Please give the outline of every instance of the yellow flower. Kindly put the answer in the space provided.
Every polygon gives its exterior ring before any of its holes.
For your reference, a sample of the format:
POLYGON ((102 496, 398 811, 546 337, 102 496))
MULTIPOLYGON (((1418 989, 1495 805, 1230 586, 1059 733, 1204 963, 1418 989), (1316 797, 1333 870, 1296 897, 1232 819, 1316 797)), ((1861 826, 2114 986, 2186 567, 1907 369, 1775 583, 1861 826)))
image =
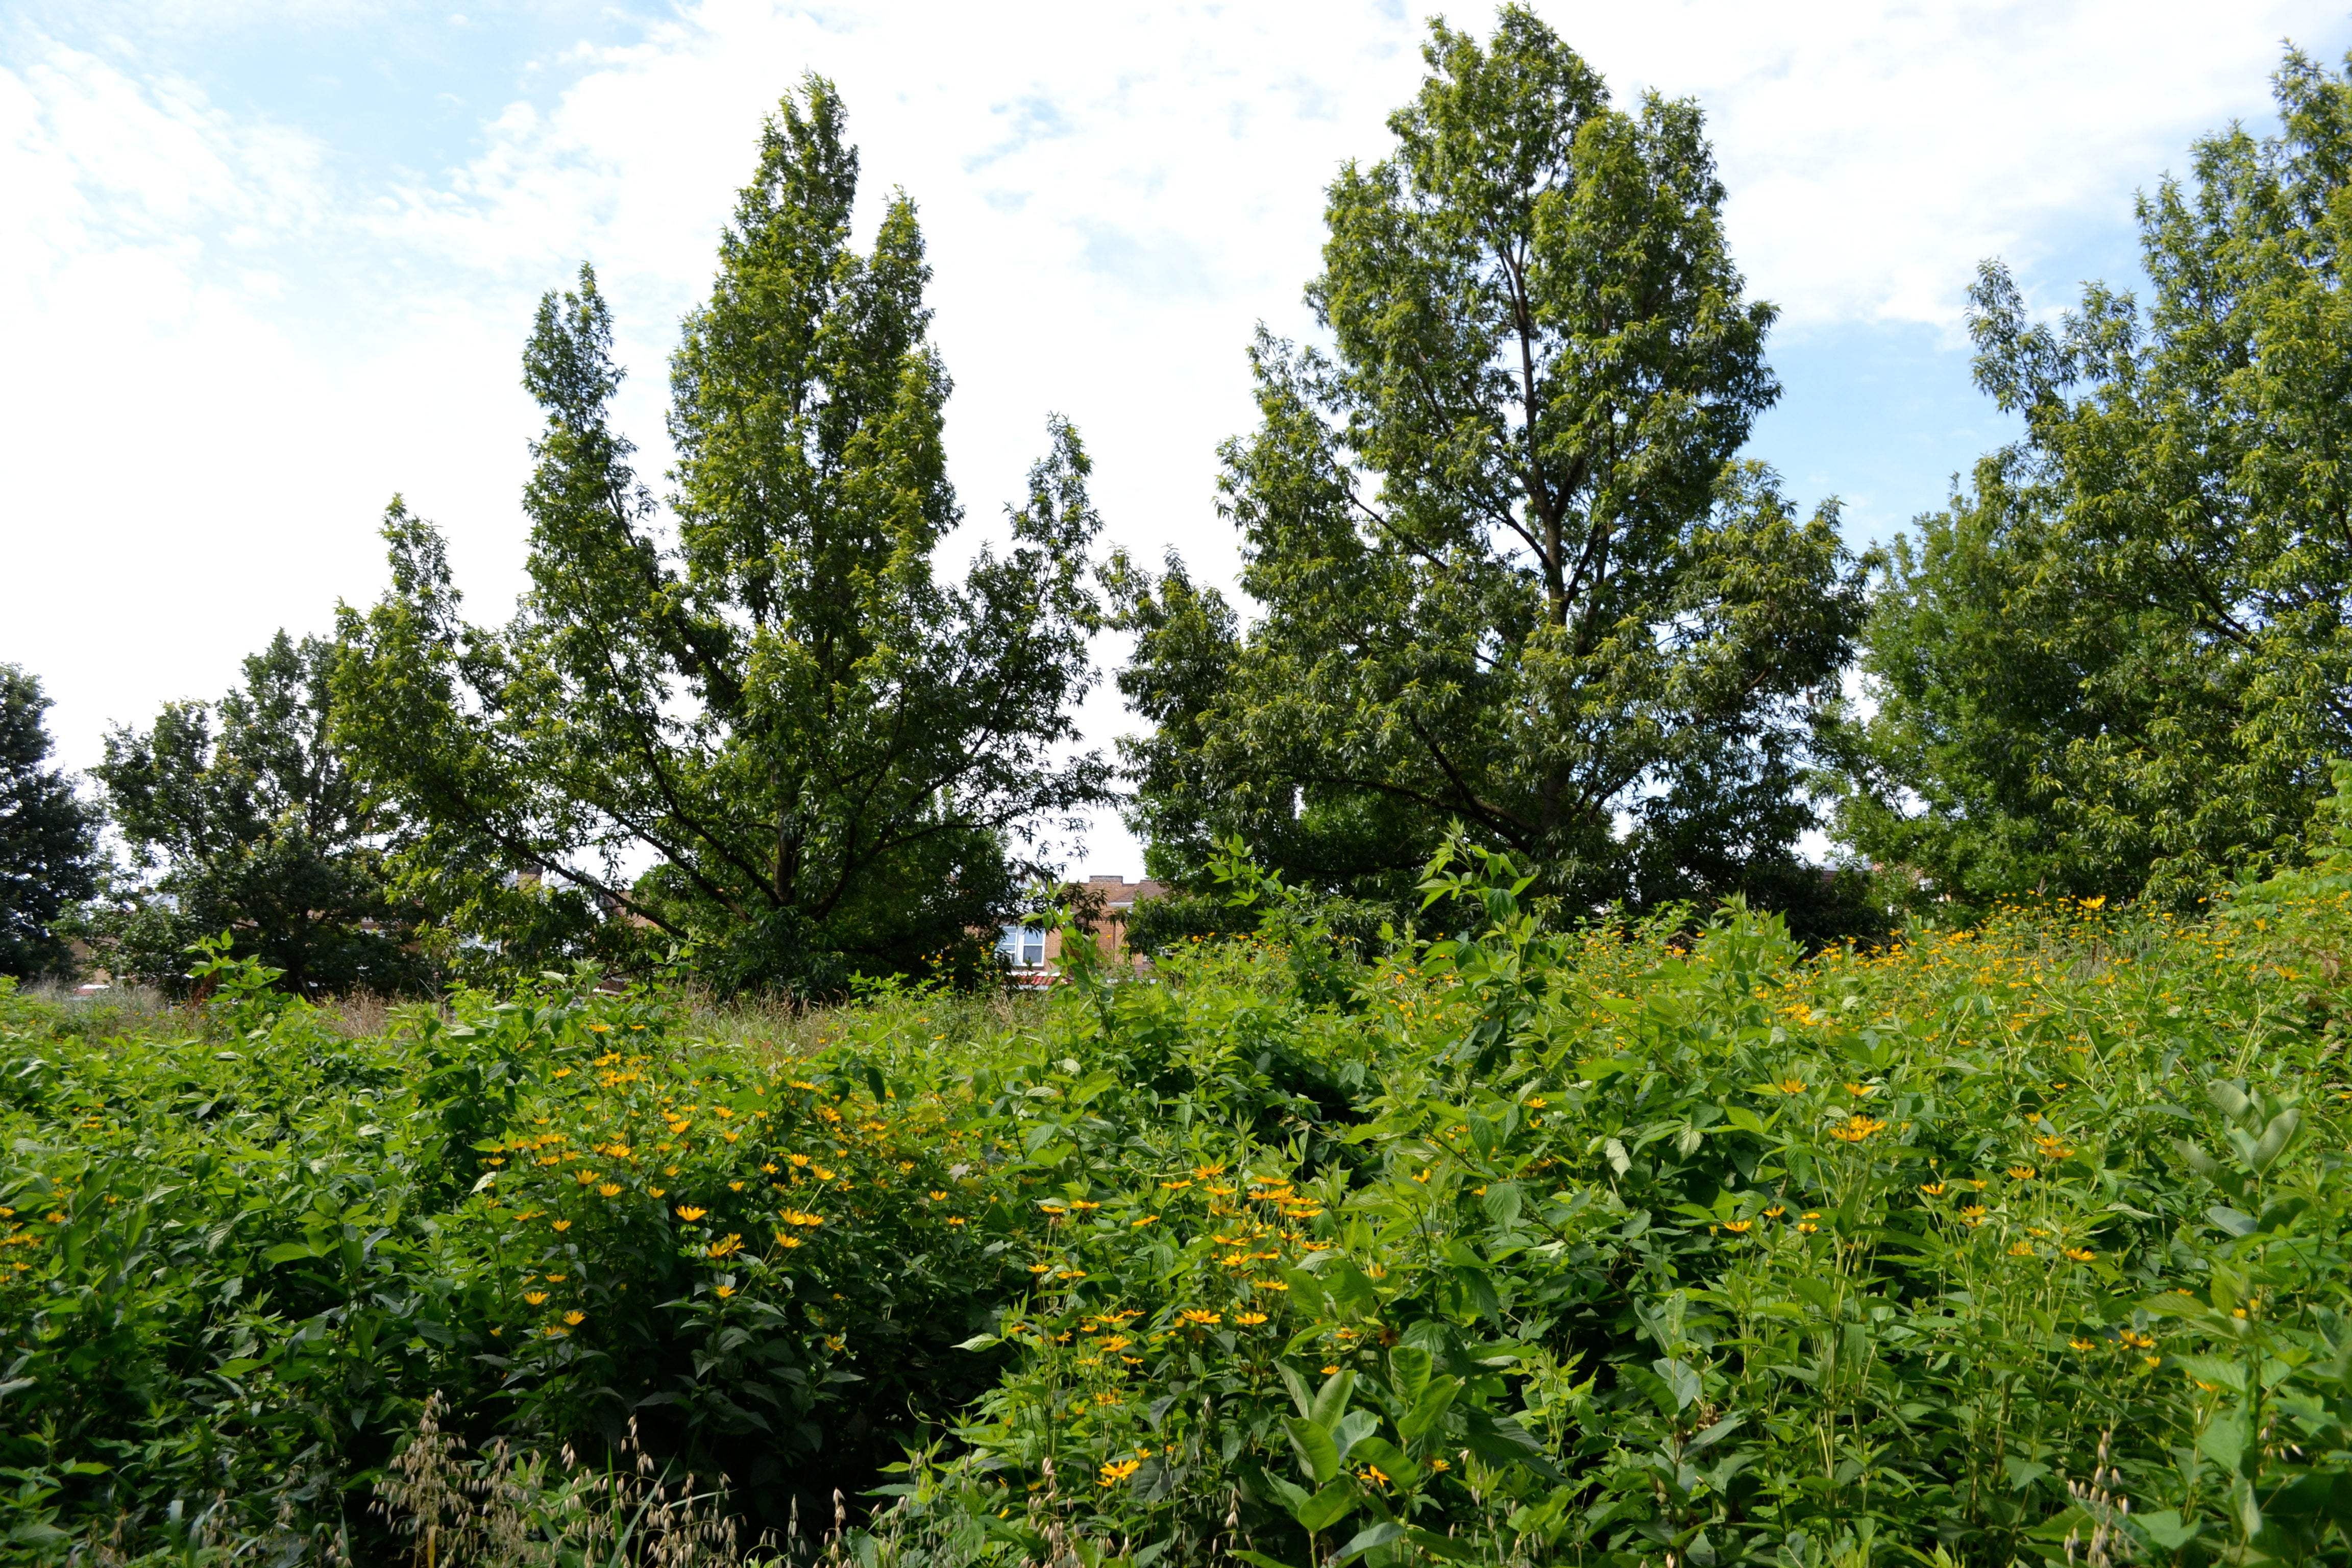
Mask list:
POLYGON ((1946 1190, 1946 1184, 1940 1181, 1922 1184, 1919 1189, 1922 1193, 1931 1196, 1941 1195, 1946 1190))
POLYGON ((1179 1312, 1179 1320, 1191 1326, 1208 1326, 1217 1324, 1222 1321, 1219 1313, 1199 1309, 1186 1309, 1179 1312))
POLYGON ((945 1191, 933 1190, 928 1193, 928 1197, 934 1202, 947 1201, 950 1194, 945 1191))
POLYGON ((559 1233, 567 1230, 571 1227, 572 1222, 568 1219, 558 1219, 552 1222, 552 1228, 559 1233))
POLYGON ((802 1244, 801 1240, 780 1230, 775 1233, 775 1240, 781 1246, 786 1248, 798 1248, 802 1244))
POLYGON ((2077 1352, 2088 1352, 2095 1348, 2095 1342, 2078 1337, 2069 1339, 2069 1347, 2077 1352))
POLYGON ((2029 1258, 2034 1256, 2034 1249, 2030 1243, 2021 1241, 2011 1246, 2008 1249, 2009 1255, 2013 1257, 2029 1258))
POLYGON ((707 1250, 708 1256, 715 1259, 726 1258, 741 1249, 741 1239, 739 1234, 731 1233, 723 1239, 710 1244, 707 1250))
POLYGON ((1831 1126, 1828 1130, 1832 1137, 1851 1143, 1862 1142, 1885 1128, 1887 1124, 1856 1111, 1843 1122, 1831 1126))
POLYGON ((1777 1218, 1781 1216, 1786 1213, 1784 1205, 1774 1205, 1763 1211, 1766 1218, 1777 1218))
POLYGON ((700 1207, 690 1205, 682 1205, 676 1210, 677 1215, 682 1219, 689 1223, 697 1222, 705 1216, 708 1211, 700 1207))
POLYGON ((1725 1221, 1722 1228, 1736 1236, 1745 1235, 1752 1226, 1754 1222, 1750 1220, 1725 1221))
POLYGON ((1776 1089, 1785 1095, 1793 1096, 1804 1092, 1807 1087, 1801 1079, 1790 1077, 1780 1080, 1773 1085, 1776 1089))
POLYGON ((1819 1228, 1817 1225, 1811 1222, 1801 1222, 1796 1228, 1801 1234, 1816 1234, 1819 1228))
POLYGON ((548 1293, 543 1291, 530 1291, 525 1293, 524 1298, 527 1304, 536 1307, 544 1303, 548 1299, 548 1293))
POLYGON ((715 1294, 719 1299, 723 1300, 730 1298, 734 1292, 734 1287, 722 1285, 715 1288, 715 1294))
POLYGON ((1450 1470, 1451 1467, 1450 1462, 1443 1458, 1433 1458, 1427 1461, 1428 1468, 1433 1471, 1440 1472, 1450 1470))
POLYGON ((2104 895, 2081 900, 2082 907, 2087 910, 2096 910, 2102 908, 2105 900, 2104 895))
POLYGON ((789 1163, 797 1168, 804 1168, 810 1164, 810 1157, 804 1154, 791 1154, 787 1156, 789 1163))
POLYGON ((1982 1205, 1970 1205, 1963 1207, 1961 1214, 1965 1223, 1972 1226, 1980 1226, 1987 1211, 1982 1205))
POLYGON ((2011 1178, 2021 1182, 2033 1179, 2038 1173, 2034 1167, 2020 1165, 2013 1165, 2007 1168, 2007 1173, 2011 1178))
POLYGON ((1264 1323, 1268 1321, 1266 1314, 1254 1311, 1235 1314, 1233 1321, 1235 1324, 1252 1326, 1264 1323))
POLYGON ((659 1187, 649 1187, 647 1190, 650 1195, 657 1199, 663 1198, 666 1194, 666 1189, 659 1187))
POLYGON ((1859 1098, 1866 1097, 1875 1092, 1877 1086, 1847 1081, 1843 1086, 1850 1095, 1859 1098))
POLYGON ((576 1327, 584 1321, 584 1313, 578 1310, 573 1310, 564 1313, 563 1321, 569 1327, 576 1327))
POLYGON ((598 1189, 599 1194, 608 1199, 619 1195, 623 1189, 618 1184, 605 1183, 599 1185, 598 1189))
POLYGON ((1053 1267, 1052 1263, 1038 1263, 1028 1266, 1028 1270, 1034 1274, 1042 1275, 1048 1273, 1052 1270, 1053 1267))
POLYGON ((824 1224, 823 1215, 792 1209, 782 1210, 780 1216, 786 1225, 803 1227, 814 1227, 824 1224))
POLYGON ((1131 1228, 1139 1228, 1155 1223, 1160 1216, 1157 1215, 1148 1215, 1131 1223, 1131 1228))
POLYGON ((2090 1249, 2079 1247, 2068 1247, 2063 1249, 2064 1256, 2075 1261, 2086 1263, 2095 1258, 2095 1252, 2090 1249))
POLYGON ((1129 1460, 1104 1463, 1100 1468, 1098 1485, 1104 1488, 1110 1488, 1128 1480, 1139 1468, 1139 1460, 1129 1460))

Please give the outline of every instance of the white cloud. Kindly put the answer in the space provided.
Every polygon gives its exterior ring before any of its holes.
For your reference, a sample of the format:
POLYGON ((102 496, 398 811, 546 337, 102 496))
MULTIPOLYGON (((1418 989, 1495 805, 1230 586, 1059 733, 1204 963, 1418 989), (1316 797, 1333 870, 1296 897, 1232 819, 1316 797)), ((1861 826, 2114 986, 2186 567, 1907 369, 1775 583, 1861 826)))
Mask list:
MULTIPOLYGON (((0 327, 12 349, 0 386, 0 454, 13 482, 0 525, 16 574, 56 590, 14 600, 0 652, 43 673, 73 762, 90 760, 102 720, 142 720, 161 698, 215 691, 275 625, 320 627, 334 597, 368 598, 381 580, 372 521, 394 488, 447 526, 478 613, 491 615, 516 585, 521 542, 513 502, 532 418, 515 380, 531 300, 592 258, 623 313, 626 418, 657 467, 664 359, 777 95, 814 68, 844 88, 871 199, 902 184, 921 205, 937 272, 938 337, 960 387, 950 416, 956 479, 976 519, 1013 494, 1050 409, 1075 417, 1098 457, 1098 498, 1118 538, 1148 557, 1172 542, 1220 573, 1232 543, 1213 512, 1214 443, 1251 419, 1242 352, 1254 321, 1303 331, 1299 288, 1317 265, 1321 189, 1339 160, 1384 151, 1383 118, 1418 79, 1420 20, 1394 5, 870 5, 831 11, 702 0, 615 47, 575 47, 510 73, 567 83, 489 115, 465 163, 389 178, 301 126, 236 111, 146 58, 205 26, 204 7, 179 4, 147 39, 133 11, 106 13, 113 41, 79 48, 21 32, 0 58, 0 184, 10 191, 16 240, 0 254, 0 327)), ((2132 189, 2184 163, 2188 139, 2236 115, 2262 116, 2281 36, 2340 48, 2346 26, 2319 5, 1542 5, 1628 100, 1643 85, 1706 104, 1727 185, 1736 254, 1794 330, 1885 321, 1952 329, 1975 260, 2000 252, 2026 264, 2121 234, 2132 189)), ((1088 714, 1099 734, 1120 727, 1108 700, 1088 714)), ((1484 29, 1484 6, 1454 9, 1456 23, 1484 29)), ((247 26, 268 5, 217 10, 247 26)))

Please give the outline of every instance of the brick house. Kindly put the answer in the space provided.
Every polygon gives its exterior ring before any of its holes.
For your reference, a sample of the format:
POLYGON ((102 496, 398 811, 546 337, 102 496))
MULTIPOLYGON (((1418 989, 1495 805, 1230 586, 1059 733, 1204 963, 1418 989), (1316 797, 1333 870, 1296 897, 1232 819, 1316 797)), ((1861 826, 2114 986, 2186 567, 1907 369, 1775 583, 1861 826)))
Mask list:
MULTIPOLYGON (((1124 952, 1127 920, 1136 903, 1165 895, 1167 887, 1150 879, 1129 883, 1121 875, 1095 874, 1071 887, 1087 905, 1099 899, 1101 915, 1086 922, 1097 946, 1107 958, 1118 963, 1124 952)), ((1041 920, 1003 928, 997 950, 1004 955, 1015 984, 1049 985, 1058 973, 1063 934, 1057 926, 1041 920)))

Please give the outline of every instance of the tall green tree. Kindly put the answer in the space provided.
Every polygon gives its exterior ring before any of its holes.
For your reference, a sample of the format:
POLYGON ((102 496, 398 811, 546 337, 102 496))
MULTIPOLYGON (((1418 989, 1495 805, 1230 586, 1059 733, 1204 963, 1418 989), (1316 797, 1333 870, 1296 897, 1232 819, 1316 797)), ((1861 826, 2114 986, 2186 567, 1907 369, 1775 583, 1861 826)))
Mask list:
POLYGON ((63 771, 46 765, 53 749, 44 716, 50 704, 35 676, 14 664, 0 664, 0 974, 22 978, 72 974, 72 952, 58 928, 79 902, 92 896, 97 887, 96 813, 79 799, 63 771))
POLYGON ((413 912, 388 895, 380 841, 393 824, 382 805, 352 775, 331 742, 330 679, 334 644, 314 637, 297 643, 281 629, 264 650, 244 660, 244 683, 217 700, 166 703, 151 729, 117 728, 107 739, 104 760, 93 771, 142 882, 93 918, 92 929, 116 971, 176 986, 190 963, 186 949, 199 938, 228 932, 236 956, 254 957, 284 972, 283 984, 308 994, 365 989, 392 995, 428 985, 431 973, 414 946, 413 912))
POLYGON ((1160 577, 1121 565, 1122 611, 1139 645, 1120 686, 1156 730, 1128 752, 1160 873, 1184 877, 1230 832, 1297 883, 1403 900, 1450 822, 1543 866, 1551 889, 1578 904, 1749 893, 1782 905, 1810 902, 1820 881, 1793 847, 1814 816, 1800 786, 1823 719, 1813 693, 1833 682, 1861 616, 1860 576, 1838 541, 1833 505, 1800 518, 1768 469, 1734 458, 1778 388, 1762 354, 1773 308, 1747 299, 1721 228, 1723 194, 1696 104, 1648 95, 1632 110, 1612 108, 1600 76, 1526 9, 1511 6, 1487 44, 1434 23, 1420 93, 1392 116, 1393 156, 1342 170, 1328 192, 1324 268, 1307 293, 1332 350, 1300 349, 1260 333, 1252 353, 1262 425, 1223 448, 1223 505, 1243 535, 1244 587, 1264 614, 1249 626, 1175 563, 1160 577))
POLYGON ((1866 854, 1916 869, 1928 892, 1973 900, 2025 889, 2191 900, 2223 876, 2294 858, 2327 783, 2326 758, 2352 754, 2352 312, 2340 281, 2352 255, 2352 84, 2292 52, 2274 79, 2284 132, 2263 139, 2236 127, 2196 143, 2191 181, 2166 180, 2137 203, 2148 300, 2095 283, 2057 325, 2037 322, 2007 269, 1988 262, 1971 292, 1978 384, 2025 423, 2025 437, 1980 463, 1973 483, 1895 553, 1873 612, 1866 664, 1878 702, 1843 831, 1866 854))
POLYGON ((1085 492, 1089 462, 1075 431, 1056 419, 1023 503, 1008 510, 1012 549, 982 548, 960 584, 939 579, 934 552, 961 518, 940 437, 950 382, 929 338, 928 266, 912 202, 894 195, 867 252, 851 245, 858 163, 835 89, 814 76, 764 129, 757 174, 740 194, 709 299, 687 318, 670 376, 674 536, 610 420, 617 384, 609 307, 584 267, 575 291, 543 300, 525 356, 525 384, 545 415, 527 490, 530 586, 513 621, 495 631, 465 624, 437 533, 396 502, 386 521, 395 580, 381 604, 344 617, 346 741, 418 825, 400 857, 410 888, 511 960, 605 941, 634 929, 697 946, 704 972, 720 984, 830 988, 856 971, 912 968, 973 945, 1034 874, 1034 835, 1104 795, 1107 766, 1069 753, 1073 704, 1091 680, 1087 641, 1099 619, 1087 556, 1100 525, 1085 492))

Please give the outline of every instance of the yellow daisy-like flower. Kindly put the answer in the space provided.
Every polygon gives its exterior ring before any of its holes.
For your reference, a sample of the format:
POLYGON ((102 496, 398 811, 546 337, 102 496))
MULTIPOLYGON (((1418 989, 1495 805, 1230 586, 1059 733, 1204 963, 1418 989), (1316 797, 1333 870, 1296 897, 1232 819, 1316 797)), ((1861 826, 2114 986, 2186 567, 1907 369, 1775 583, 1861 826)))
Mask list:
POLYGON ((543 1291, 530 1291, 525 1293, 524 1298, 527 1304, 536 1307, 544 1303, 548 1299, 548 1293, 543 1291))
POLYGON ((1947 1190, 1946 1184, 1939 1180, 1933 1183, 1921 1184, 1919 1189, 1922 1193, 1931 1196, 1940 1195, 1947 1190))
POLYGON ((689 1223, 697 1222, 705 1216, 708 1211, 701 1207, 690 1205, 681 1205, 675 1211, 678 1217, 689 1223))
POLYGON ((1778 1091, 1789 1096, 1800 1094, 1806 1090, 1807 1085, 1796 1078, 1789 1077, 1777 1081, 1773 1086, 1778 1091))
POLYGON ((709 1245, 707 1250, 708 1256, 715 1259, 724 1258, 740 1250, 742 1244, 740 1235, 731 1233, 725 1237, 709 1245))
POLYGON ((1237 1325, 1255 1326, 1268 1321, 1267 1315, 1262 1312, 1243 1312, 1234 1315, 1233 1321, 1237 1325))
POLYGON ((2063 1249, 2064 1256, 2077 1262, 2086 1263, 2095 1259, 2096 1255, 2094 1250, 2081 1247, 2068 1247, 2063 1249))
POLYGON ((564 1314, 563 1322, 569 1327, 576 1327, 584 1321, 584 1313, 578 1310, 572 1310, 564 1314))
POLYGON ((568 1230, 572 1223, 568 1219, 557 1219, 552 1222, 552 1228, 559 1233, 568 1230))
POLYGON ((1098 1485, 1104 1488, 1110 1488, 1126 1481, 1134 1475, 1139 1468, 1140 1460, 1129 1460, 1108 1462, 1100 1467, 1098 1485))
POLYGON ((2088 1352, 2095 1348, 2095 1341, 2075 1337, 2069 1340, 2069 1347, 2077 1352, 2088 1352))
POLYGON ((1181 1321, 1192 1326, 1203 1327, 1217 1324, 1222 1321, 1221 1314, 1201 1309, 1184 1309, 1178 1315, 1181 1321))
POLYGON ((2010 1256, 2022 1258, 2030 1258, 2035 1255, 2032 1243, 2021 1241, 2013 1244, 2007 1249, 2010 1256))
POLYGON ((1722 1228, 1737 1237, 1746 1234, 1753 1226, 1753 1220, 1725 1221, 1722 1228))
POLYGON ((599 1185, 597 1190, 599 1194, 608 1199, 619 1195, 624 1189, 619 1184, 605 1183, 599 1185))
POLYGON ((2007 1168, 2007 1173, 2012 1179, 2022 1182, 2033 1179, 2038 1173, 2035 1167, 2021 1165, 2013 1165, 2007 1168))
POLYGON ((715 1288, 715 1295, 722 1300, 731 1297, 734 1292, 734 1287, 722 1285, 715 1288))
POLYGON ((780 1230, 775 1233, 775 1242, 787 1249, 799 1247, 802 1244, 801 1240, 780 1230))

